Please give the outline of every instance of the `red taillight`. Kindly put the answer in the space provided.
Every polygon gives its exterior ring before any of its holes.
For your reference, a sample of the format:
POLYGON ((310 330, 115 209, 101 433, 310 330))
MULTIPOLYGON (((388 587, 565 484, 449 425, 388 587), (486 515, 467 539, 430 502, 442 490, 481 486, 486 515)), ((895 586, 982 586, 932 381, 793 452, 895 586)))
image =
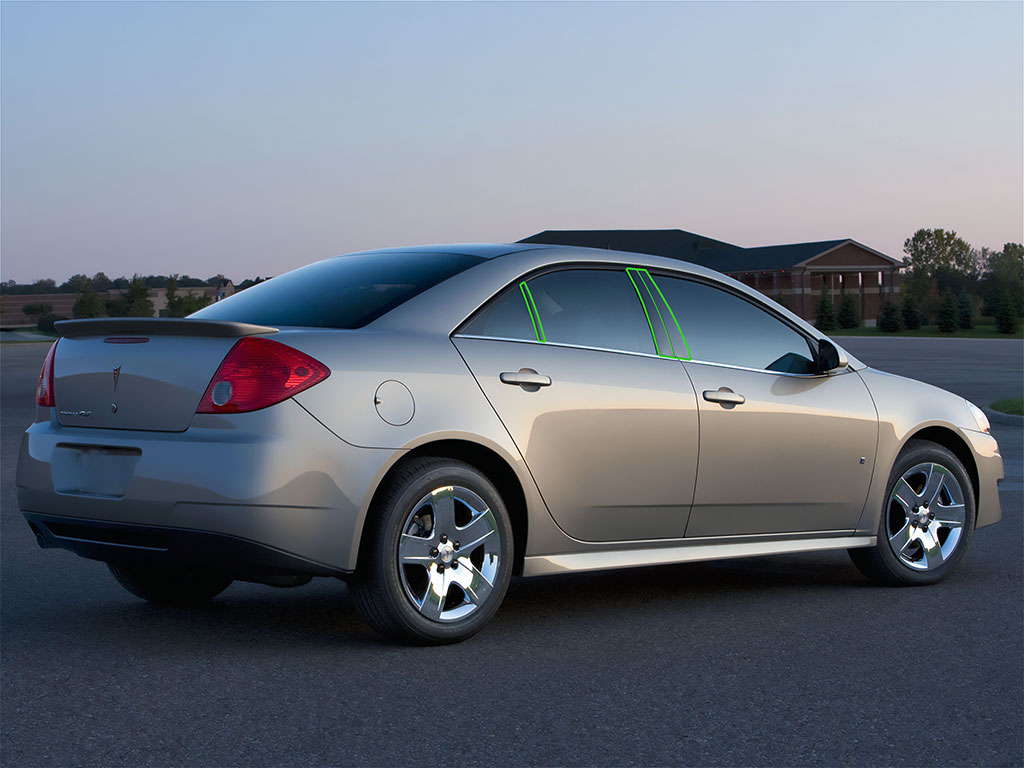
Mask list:
POLYGON ((258 410, 278 403, 326 379, 330 374, 329 369, 317 360, 285 344, 260 337, 245 337, 235 344, 222 363, 210 383, 197 409, 197 413, 238 413, 258 410))
POLYGON ((36 404, 45 407, 54 407, 54 357, 59 339, 49 349, 40 373, 36 393, 36 404))

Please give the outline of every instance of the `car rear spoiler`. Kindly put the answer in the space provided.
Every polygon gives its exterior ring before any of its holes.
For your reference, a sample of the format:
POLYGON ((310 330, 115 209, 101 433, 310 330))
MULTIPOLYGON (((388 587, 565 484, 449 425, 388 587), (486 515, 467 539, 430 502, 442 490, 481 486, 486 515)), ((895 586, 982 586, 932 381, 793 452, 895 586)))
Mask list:
POLYGON ((96 336, 188 336, 215 337, 239 337, 279 332, 277 328, 240 322, 182 318, 103 318, 68 320, 59 321, 54 324, 55 329, 65 338, 80 338, 96 336))

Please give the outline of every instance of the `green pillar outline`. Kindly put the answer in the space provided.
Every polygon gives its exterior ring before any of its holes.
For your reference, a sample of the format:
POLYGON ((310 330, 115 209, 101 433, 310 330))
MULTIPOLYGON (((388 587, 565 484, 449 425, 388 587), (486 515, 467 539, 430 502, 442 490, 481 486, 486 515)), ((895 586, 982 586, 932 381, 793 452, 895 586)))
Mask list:
POLYGON ((672 307, 662 290, 658 287, 653 275, 646 269, 639 270, 644 272, 654 289, 664 302, 667 309, 672 317, 672 322, 676 324, 676 330, 679 331, 679 338, 683 339, 683 344, 686 345, 686 356, 678 358, 689 360, 693 359, 693 354, 690 350, 690 344, 686 339, 686 334, 684 334, 674 311, 672 311, 672 307))
MULTIPOLYGON (((646 276, 647 280, 643 281, 646 290, 650 296, 658 312, 673 351, 672 358, 682 360, 692 360, 692 354, 685 336, 670 304, 647 268, 627 268, 627 273, 634 271, 646 276), (647 281, 654 287, 669 313, 686 348, 687 357, 683 357, 675 354, 674 344, 671 337, 657 303, 650 291, 647 281)), ((670 357, 662 353, 659 351, 659 356, 670 357)), ((632 274, 629 276, 636 286, 632 274)), ((653 326, 651 326, 652 337, 654 335, 653 326)), ((658 350, 657 340, 655 337, 655 345, 658 350)), ((641 296, 641 303, 644 303, 641 296)), ((648 313, 645 308, 645 315, 648 313)), ((650 326, 650 317, 648 321, 650 326)))
MULTIPOLYGON (((672 354, 663 356, 679 359, 679 357, 675 352, 673 340, 665 322, 659 306, 647 282, 643 280, 643 275, 646 270, 637 270, 641 275, 641 280, 644 284, 645 290, 650 298, 657 312, 664 331, 669 343, 672 354)), ((650 278, 649 272, 646 277, 650 278)))
POLYGON ((522 281, 520 284, 521 291, 534 328, 537 341, 541 343, 546 343, 546 337, 544 333, 542 322, 533 300, 532 295, 526 281, 522 281))
POLYGON ((672 309, 670 304, 664 296, 660 288, 652 276, 647 269, 641 270, 646 274, 655 288, 669 312, 680 336, 682 339, 687 351, 687 357, 681 359, 692 360, 692 354, 685 336, 672 309))
POLYGON ((633 268, 627 268, 627 275, 631 281, 635 289, 650 330, 656 351, 659 356, 663 356, 660 350, 655 332, 645 303, 634 278, 632 274, 633 268))

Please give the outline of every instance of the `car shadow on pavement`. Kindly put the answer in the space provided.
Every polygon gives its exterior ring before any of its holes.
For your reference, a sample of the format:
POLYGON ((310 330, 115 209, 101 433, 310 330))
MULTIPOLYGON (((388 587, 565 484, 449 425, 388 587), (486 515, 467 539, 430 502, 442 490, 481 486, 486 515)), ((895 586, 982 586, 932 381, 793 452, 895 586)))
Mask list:
POLYGON ((637 596, 642 595, 644 604, 676 608, 698 606, 710 598, 739 603, 762 600, 770 595, 777 599, 784 592, 821 595, 839 589, 857 589, 872 586, 855 568, 844 552, 714 561, 586 573, 576 573, 514 580, 506 600, 507 608, 526 602, 547 603, 567 602, 572 604, 575 612, 591 610, 598 614, 608 609, 623 611, 637 604, 637 596))
MULTIPOLYGON (((503 628, 521 635, 538 626, 554 627, 562 616, 574 623, 597 627, 612 619, 639 622, 652 615, 687 613, 688 619, 699 621, 703 614, 720 614, 724 607, 733 612, 763 605, 768 598, 802 604, 833 599, 836 591, 859 590, 869 585, 842 553, 818 553, 771 558, 696 563, 589 573, 515 579, 487 637, 503 628)), ((130 595, 111 592, 74 605, 65 605, 60 614, 35 618, 52 626, 35 628, 46 633, 61 633, 73 626, 78 644, 98 643, 110 652, 120 645, 137 653, 148 646, 163 647, 170 641, 177 648, 222 646, 226 649, 247 645, 265 654, 279 648, 386 645, 360 618, 344 584, 333 579, 318 579, 302 587, 287 590, 238 582, 207 605, 187 608, 147 604, 130 595)))

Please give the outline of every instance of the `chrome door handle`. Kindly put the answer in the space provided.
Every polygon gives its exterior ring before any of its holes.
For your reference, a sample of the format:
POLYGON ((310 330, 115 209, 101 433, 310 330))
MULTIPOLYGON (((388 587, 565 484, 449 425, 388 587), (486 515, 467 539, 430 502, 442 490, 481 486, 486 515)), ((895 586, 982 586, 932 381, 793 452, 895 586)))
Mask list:
POLYGON ((721 389, 717 390, 707 390, 703 392, 703 397, 706 401, 719 403, 725 405, 737 405, 742 404, 746 401, 744 396, 726 389, 721 389))
POLYGON ((552 381, 550 377, 540 374, 533 370, 524 368, 516 372, 500 372, 499 377, 500 381, 505 384, 536 388, 551 385, 552 381))

